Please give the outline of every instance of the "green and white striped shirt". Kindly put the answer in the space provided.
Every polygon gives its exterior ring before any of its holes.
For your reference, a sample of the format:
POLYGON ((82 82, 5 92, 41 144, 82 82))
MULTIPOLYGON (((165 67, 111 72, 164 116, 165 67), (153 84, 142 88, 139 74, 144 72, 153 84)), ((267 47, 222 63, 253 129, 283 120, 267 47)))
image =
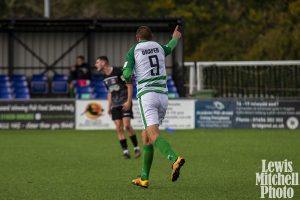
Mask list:
POLYGON ((167 77, 165 63, 165 57, 170 54, 175 47, 177 43, 177 39, 173 38, 167 45, 161 45, 154 41, 142 41, 132 47, 128 52, 126 57, 126 61, 123 68, 123 76, 126 82, 130 82, 133 72, 137 82, 137 97, 139 98, 144 94, 150 92, 155 92, 159 93, 168 94, 167 85, 166 86, 167 77))

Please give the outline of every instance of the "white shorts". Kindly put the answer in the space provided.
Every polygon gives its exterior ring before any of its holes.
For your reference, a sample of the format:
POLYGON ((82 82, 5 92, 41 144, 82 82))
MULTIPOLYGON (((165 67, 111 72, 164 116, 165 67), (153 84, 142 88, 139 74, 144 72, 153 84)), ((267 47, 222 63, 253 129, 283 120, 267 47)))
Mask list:
POLYGON ((138 99, 139 109, 142 120, 144 127, 145 128, 151 125, 161 125, 164 118, 165 117, 168 105, 168 96, 165 94, 158 93, 154 92, 150 92, 143 95, 139 98, 138 99))

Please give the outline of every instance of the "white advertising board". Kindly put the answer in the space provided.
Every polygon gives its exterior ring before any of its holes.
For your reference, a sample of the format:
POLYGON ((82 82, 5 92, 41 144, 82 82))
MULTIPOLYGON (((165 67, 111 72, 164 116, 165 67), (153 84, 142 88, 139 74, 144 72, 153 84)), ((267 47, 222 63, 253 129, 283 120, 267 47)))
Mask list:
MULTIPOLYGON (((77 100, 76 103, 76 129, 83 130, 91 130, 110 129, 114 129, 114 124, 107 112, 107 100, 77 100)), ((169 100, 169 104, 166 116, 161 127, 161 129, 169 128, 174 129, 191 129, 195 128, 195 100, 169 100)), ((133 99, 133 110, 134 118, 132 121, 132 126, 136 129, 143 129, 143 124, 139 113, 138 106, 138 101, 133 99)))
POLYGON ((107 100, 77 100, 76 103, 76 129, 81 130, 93 130, 108 129, 112 129, 114 128, 114 124, 109 115, 107 111, 107 100))

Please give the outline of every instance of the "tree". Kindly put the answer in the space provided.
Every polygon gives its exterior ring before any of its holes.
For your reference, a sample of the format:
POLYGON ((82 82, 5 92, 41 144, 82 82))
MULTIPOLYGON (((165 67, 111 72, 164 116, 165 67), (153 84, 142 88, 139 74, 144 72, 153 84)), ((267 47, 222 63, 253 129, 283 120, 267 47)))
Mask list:
MULTIPOLYGON (((121 2, 116 0, 91 0, 87 1, 77 0, 51 0, 51 18, 76 18, 99 17, 139 17, 148 16, 152 17, 181 16, 185 18, 185 60, 256 60, 299 59, 300 49, 300 0, 276 0, 268 1, 246 0, 152 0, 145 1, 135 0, 121 2)), ((0 18, 21 17, 43 17, 43 1, 39 0, 29 0, 25 1, 9 0, 0 1, 0 18)))

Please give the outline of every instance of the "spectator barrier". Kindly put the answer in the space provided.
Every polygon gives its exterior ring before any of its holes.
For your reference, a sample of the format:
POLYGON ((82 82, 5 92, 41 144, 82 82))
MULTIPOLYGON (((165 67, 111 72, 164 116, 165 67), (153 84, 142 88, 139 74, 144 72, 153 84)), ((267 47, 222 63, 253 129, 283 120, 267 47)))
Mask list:
MULTIPOLYGON (((300 110, 300 102, 296 100, 287 100, 237 99, 224 99, 194 100, 181 99, 179 100, 169 100, 169 105, 166 117, 160 129, 183 129, 206 128, 284 128, 295 129, 299 128, 300 110)), ((114 129, 114 125, 109 116, 107 110, 107 100, 72 100, 64 99, 60 100, 54 99, 31 99, 24 101, 20 100, 0 101, 0 129, 66 129, 91 130, 114 129)), ((137 100, 133 100, 133 106, 134 118, 131 123, 135 129, 142 129, 142 122, 139 114, 137 100)))

